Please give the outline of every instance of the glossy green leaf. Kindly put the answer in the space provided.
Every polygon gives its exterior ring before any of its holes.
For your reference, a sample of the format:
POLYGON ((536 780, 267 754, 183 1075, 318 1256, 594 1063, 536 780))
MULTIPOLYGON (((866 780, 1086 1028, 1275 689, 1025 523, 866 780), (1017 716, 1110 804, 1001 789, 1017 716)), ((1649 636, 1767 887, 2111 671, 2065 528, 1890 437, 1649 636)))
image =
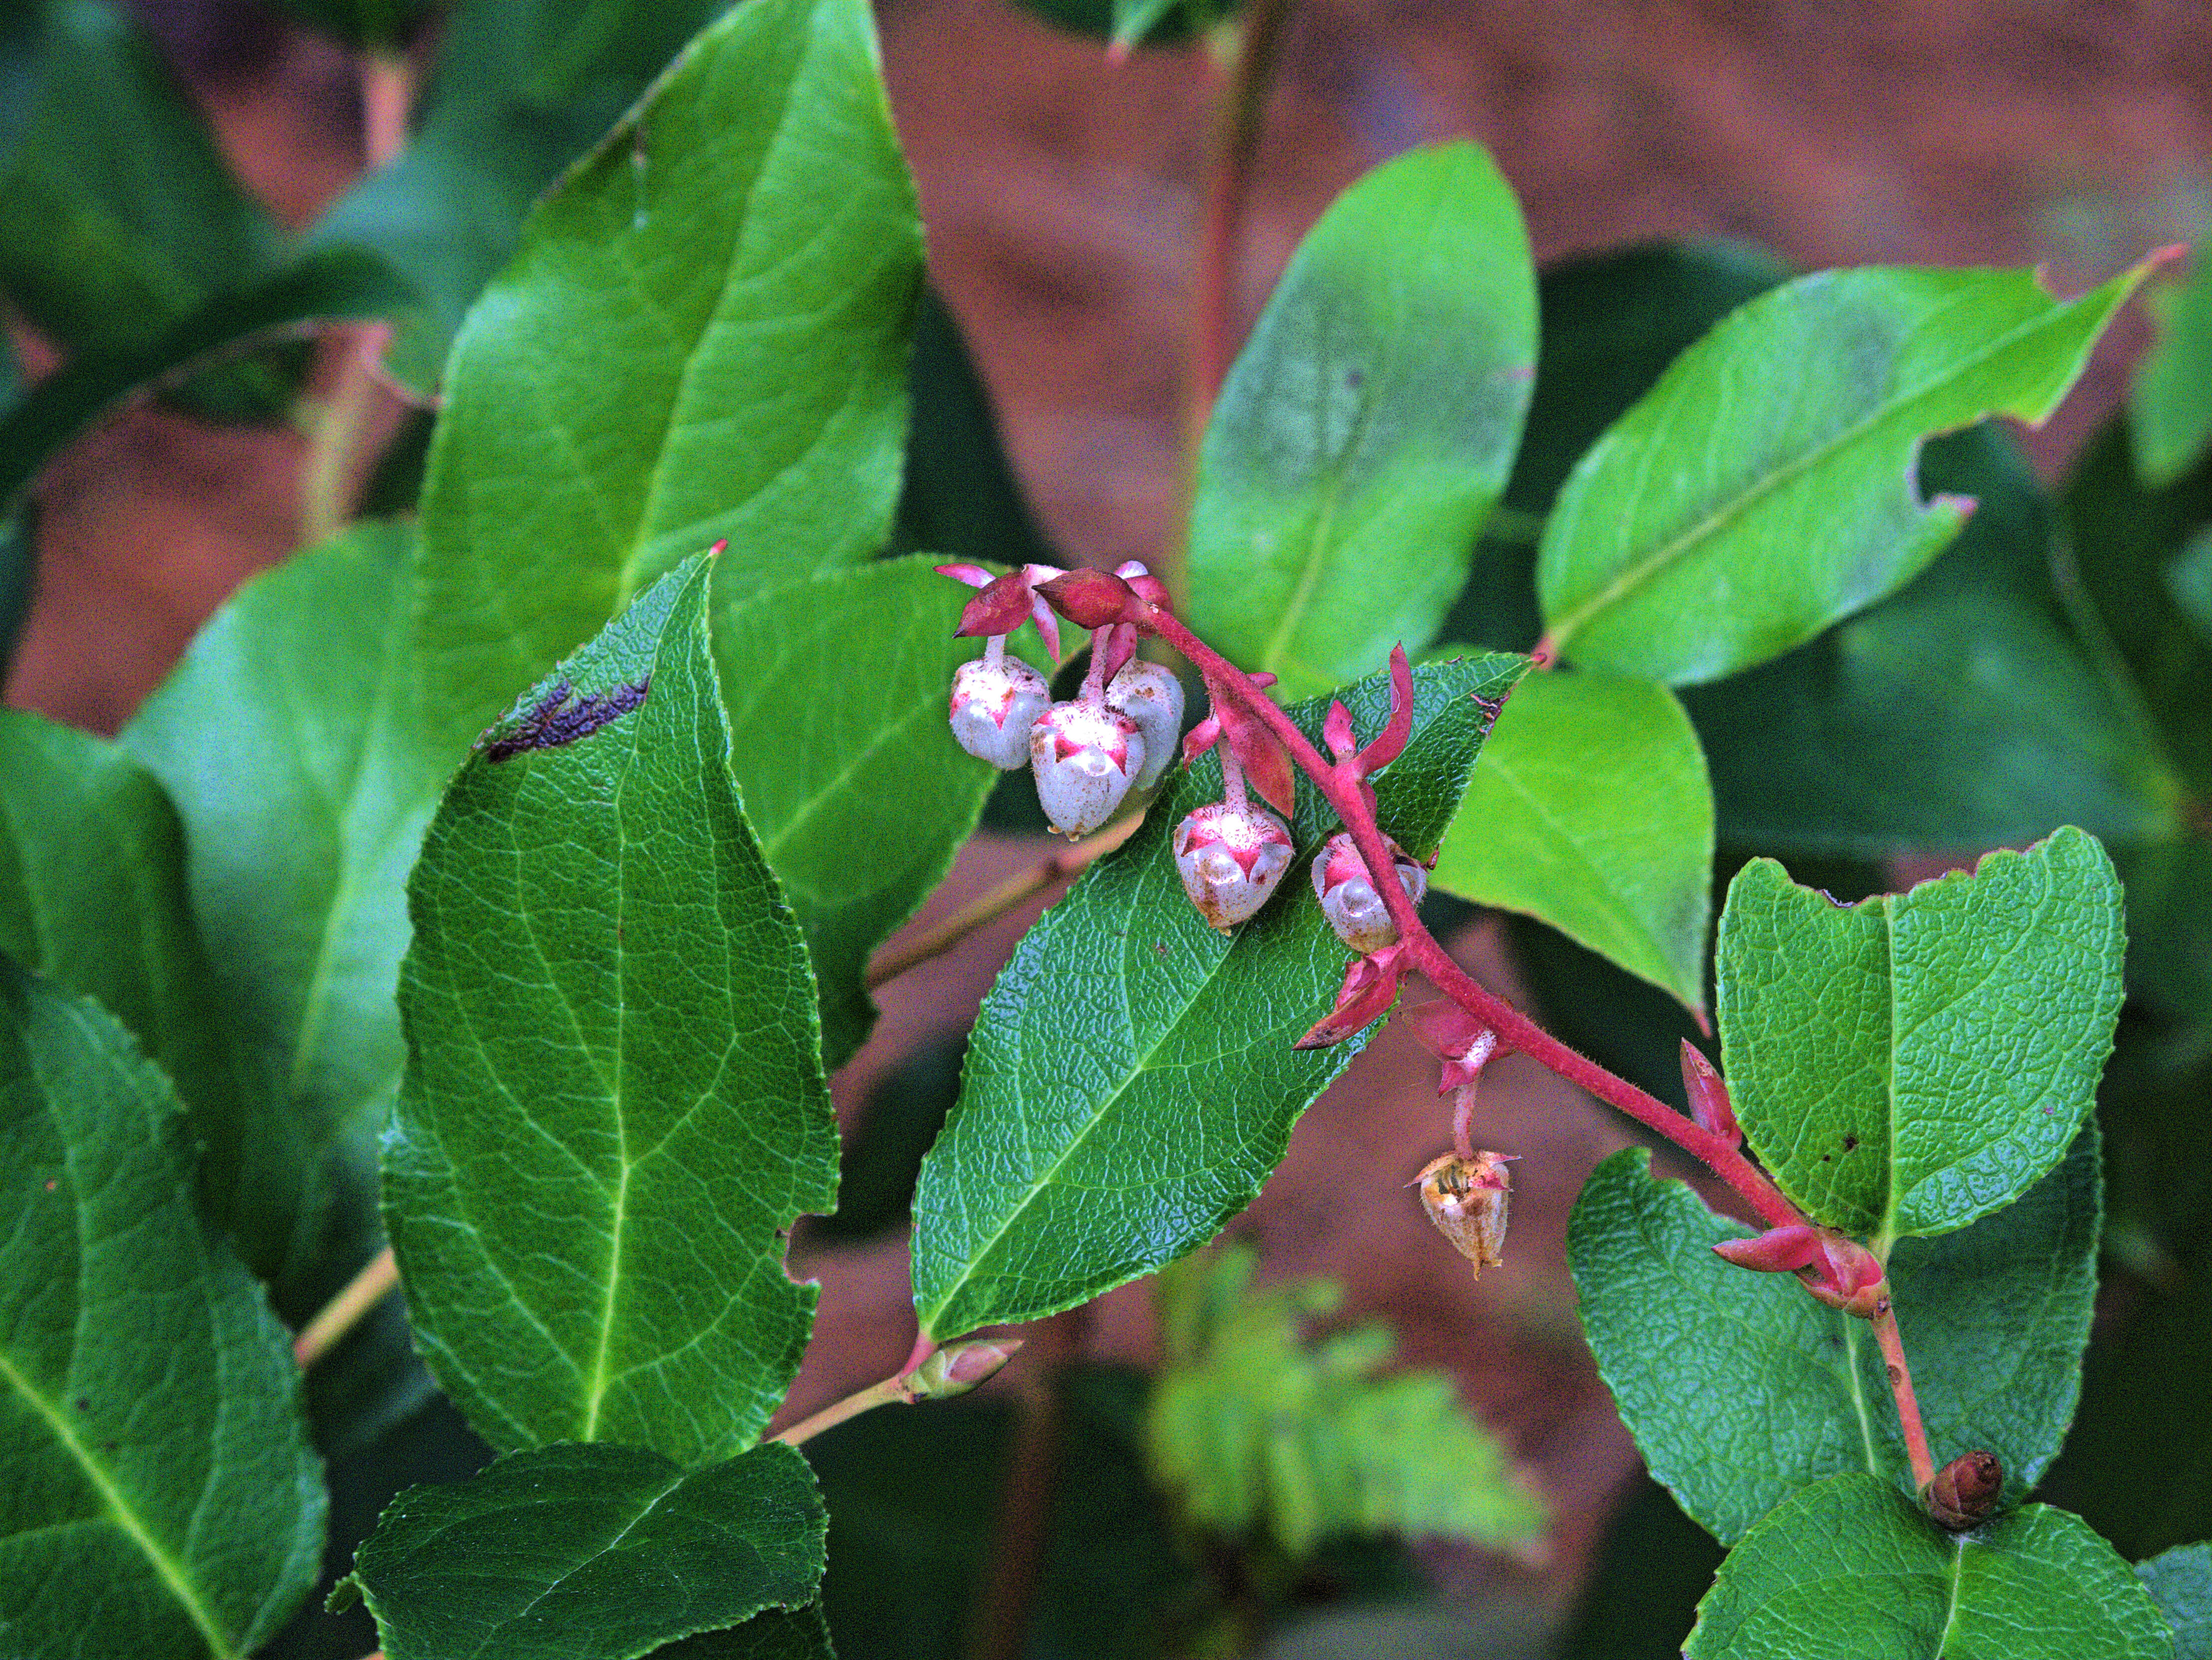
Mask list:
POLYGON ((485 290, 456 344, 422 504, 425 670, 436 702, 465 727, 481 722, 678 560, 726 538, 715 580, 718 606, 781 582, 863 562, 885 540, 897 496, 905 412, 905 356, 921 259, 912 188, 894 141, 866 0, 750 0, 701 34, 652 96, 535 211, 516 258, 485 290))
POLYGON ((1968 509, 1962 501, 1920 501, 1912 463, 1923 439, 2000 412, 2040 423, 2078 377, 2091 346, 2148 268, 2139 267, 2073 302, 2056 302, 2024 271, 1874 268, 1814 273, 1747 303, 1694 347, 1587 453, 1563 489, 1544 533, 1537 577, 1547 632, 1565 657, 1589 666, 1680 684, 1711 679, 1777 655, 1908 581, 1957 532, 1968 509))
POLYGON ((325 1509, 319 1464, 308 1446, 289 1342, 245 1268, 198 1219, 193 1205, 191 1139, 168 1083, 118 1025, 94 1004, 62 994, 0 958, 0 1135, 7 1149, 0 1239, 0 1473, 9 1497, 0 1529, 0 1639, 12 1653, 137 1660, 150 1655, 243 1656, 270 1639, 314 1583, 325 1509))
POLYGON ((657 585, 497 724, 445 797, 410 885, 415 936, 400 981, 409 1064, 386 1155, 385 1212, 424 1357, 480 1435, 502 1450, 563 1440, 626 1440, 696 1467, 750 1445, 787 1389, 808 1334, 816 1292, 785 1275, 781 1230, 832 1201, 837 1139, 818 1062, 814 991, 799 930, 739 808, 705 632, 706 562, 693 560, 657 585))
MULTIPOLYGON (((426 396, 437 387, 464 315, 489 281, 514 254, 532 205, 563 170, 600 141, 690 36, 722 9, 726 0, 672 0, 660 5, 610 8, 588 0, 463 0, 452 7, 439 39, 434 74, 421 101, 421 125, 396 159, 356 184, 310 233, 311 243, 366 245, 392 260, 418 292, 420 307, 403 320, 388 350, 386 368, 410 389, 426 396)), ((289 0, 289 3, 334 11, 343 0, 289 0)))
POLYGON ((1954 1660, 2001 1655, 2007 1660, 2169 1660, 2173 1646, 2154 1604, 2112 1548, 2073 1515, 2043 1505, 2025 1506, 1969 1535, 1942 1534, 1903 1495, 1867 1476, 1845 1475, 1820 1484, 1777 1507, 1726 1560, 1684 1652, 1688 1660, 1954 1660))
POLYGON ((1923 466, 1923 488, 1966 490, 1981 504, 1957 541, 1902 591, 1774 661, 1684 696, 1711 764, 1722 837, 1765 850, 1879 854, 1905 848, 1971 848, 2025 842, 2070 822, 2119 843, 2172 835, 2182 791, 2169 757, 2078 628, 2052 573, 2060 528, 2053 506, 2018 448, 1986 426, 1931 446, 1923 466))
POLYGON ((2136 1566, 2136 1574, 2149 1592, 2174 1638, 2174 1660, 2212 1660, 2212 1545, 2197 1543, 2173 1548, 2136 1566))
POLYGON ((122 1024, 173 1081, 191 1114, 193 1133, 204 1148, 200 1170, 203 1198, 258 1273, 274 1274, 284 1268, 298 1242, 295 1188, 304 1163, 301 1145, 289 1121, 236 1064, 227 1040, 219 986, 189 903, 183 826, 158 781, 117 745, 26 713, 0 710, 0 952, 70 992, 94 999, 122 1024))
POLYGON ((252 581, 200 633, 181 664, 127 727, 122 742, 166 787, 183 820, 193 910, 213 964, 213 987, 244 1061, 258 1073, 252 1098, 264 1099, 301 1163, 291 1172, 299 1230, 312 1229, 325 1177, 311 1175, 359 1116, 383 1105, 397 1088, 403 1056, 394 991, 408 933, 404 883, 454 757, 429 741, 420 709, 410 635, 412 532, 404 525, 362 526, 252 581))
POLYGON ((657 1452, 625 1445, 569 1444, 509 1455, 465 1483, 411 1488, 386 1510, 338 1595, 359 1594, 374 1614, 387 1660, 445 1660, 453 1655, 496 1655, 506 1660, 589 1655, 596 1660, 632 1660, 694 1633, 725 1630, 769 1608, 796 1609, 811 1603, 821 1576, 826 1517, 806 1463, 795 1450, 775 1443, 689 1473, 657 1452))
POLYGON ((1518 685, 1489 742, 1432 874, 1435 885, 1468 899, 1534 915, 1694 1009, 1702 1007, 1714 840, 1713 796, 1696 734, 1674 696, 1656 683, 1578 672, 1532 675, 1518 685))
POLYGON ((409 292, 383 262, 356 249, 315 252, 280 271, 222 290, 143 339, 85 351, 33 387, 0 417, 0 504, 13 511, 47 461, 109 410, 133 394, 246 343, 313 319, 380 316, 406 302, 409 292))
POLYGON ((2102 848, 2083 832, 2064 828, 2025 853, 1994 852, 1976 867, 1844 909, 1819 891, 1795 885, 1774 860, 1753 860, 1732 883, 1718 933, 1717 993, 1725 1073, 1749 1145, 1784 1190, 1818 1222, 1882 1238, 1946 1231, 2008 1203, 2059 1160, 2091 1107, 2119 1008, 2124 937, 2119 885, 2102 848))
POLYGON ((1494 1437, 1462 1406, 1453 1378, 1432 1369, 1376 1377, 1397 1348, 1389 1327, 1372 1323, 1316 1334, 1306 1328, 1340 1310, 1343 1288, 1332 1280, 1294 1280, 1253 1289, 1259 1255, 1246 1246, 1186 1261, 1161 1275, 1157 1295, 1167 1353, 1146 1414, 1147 1462, 1188 1518, 1217 1535, 1268 1535, 1293 1558, 1308 1556, 1324 1538, 1349 1533, 1437 1537, 1495 1548, 1534 1547, 1544 1534, 1545 1516, 1494 1437))
POLYGON ((2156 294, 2157 341, 2138 364, 2129 398, 2132 451, 2137 471, 2154 487, 2171 483, 2189 471, 2203 456, 2212 436, 2212 242, 2198 246, 2189 275, 2177 285, 2156 294))
MULTIPOLYGON (((1749 1229, 1713 1214, 1686 1185, 1651 1178, 1647 1152, 1633 1148, 1609 1158, 1593 1173, 1573 1211, 1568 1247, 1584 1329, 1601 1372, 1651 1472, 1702 1526, 1731 1544, 1771 1507, 1810 1483, 1848 1469, 1877 1475, 1910 1494, 1913 1482, 1881 1359, 1867 1324, 1814 1301, 1792 1275, 1746 1271, 1713 1254, 1715 1243, 1749 1237, 1749 1229)), ((2075 1408, 2095 1290, 2100 1212, 2097 1138, 2085 1133, 2063 1164, 2015 1204, 1953 1234, 1898 1242, 1889 1259, 1892 1295, 1931 1448, 1939 1463, 1977 1447, 1995 1452, 2004 1468, 2006 1502, 2018 1502, 2055 1457, 2075 1408)))
POLYGON ((750 822, 803 927, 822 995, 824 1063, 834 1070, 864 1039, 875 1013, 862 983, 868 956, 933 891, 975 825, 996 773, 959 751, 946 726, 946 697, 956 666, 978 654, 976 643, 952 634, 970 590, 933 574, 927 556, 873 564, 767 590, 717 613, 713 641, 733 738, 733 764, 750 822))
MULTIPOLYGON (((1252 1199, 1282 1154, 1296 1118, 1362 1047, 1358 1037, 1330 1049, 1294 1051, 1288 1046, 1328 1011, 1340 984, 1347 957, 1312 899, 1304 866, 1336 822, 1308 786, 1301 786, 1294 863, 1267 908, 1226 937, 1207 927, 1184 895, 1167 846, 1174 826, 1193 808, 1220 795, 1218 761, 1209 757, 1171 777, 1131 842, 1097 865, 1030 931, 983 1005, 965 1063, 963 1096, 924 1166, 916 1197, 912 1276, 921 1329, 938 1338, 1055 1312, 1161 1267, 1200 1244, 1252 1199)), ((1405 752, 1376 780, 1382 828, 1422 855, 1437 845, 1458 805, 1496 707, 1525 662, 1496 655, 1417 668, 1413 735, 1405 752)), ((1362 737, 1378 732, 1389 712, 1385 675, 1341 690, 1362 737)), ((1289 713, 1316 742, 1326 703, 1313 699, 1289 713)))
POLYGON ((278 230, 232 175, 209 127, 154 44, 121 8, 92 0, 60 0, 49 9, 40 91, 23 129, 0 163, 0 287, 35 325, 73 353, 131 351, 207 299, 274 263, 278 230))
POLYGON ((1396 643, 1417 651, 1433 637, 1466 580, 1476 534, 1504 486, 1529 401, 1535 350, 1534 286, 1525 232, 1510 189, 1480 147, 1462 143, 1411 152, 1369 174, 1331 206, 1300 247, 1221 390, 1201 449, 1187 565, 1190 626, 1244 668, 1276 672, 1286 696, 1312 696, 1375 669, 1396 643))
POLYGON ((2212 526, 2212 464, 2198 468, 2161 489, 2147 489, 2136 478, 2129 459, 2127 433, 2115 424, 2099 434, 2079 460, 2064 492, 2065 520, 2075 573, 2101 628, 2122 661, 2173 763, 2199 794, 2212 791, 2212 637, 2189 602, 2191 572, 2204 567, 2203 535, 2212 526))

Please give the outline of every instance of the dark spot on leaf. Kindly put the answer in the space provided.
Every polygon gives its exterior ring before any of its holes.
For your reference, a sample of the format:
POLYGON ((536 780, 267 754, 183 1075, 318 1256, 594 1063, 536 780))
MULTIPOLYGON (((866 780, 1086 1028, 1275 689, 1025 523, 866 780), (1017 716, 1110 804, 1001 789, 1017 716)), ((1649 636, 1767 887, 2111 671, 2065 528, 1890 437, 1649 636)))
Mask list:
POLYGON ((1856 1151, 1860 1144, 1859 1138, 1854 1134, 1847 1133, 1843 1139, 1843 1151, 1847 1153, 1856 1151))
POLYGON ((1820 1162, 1832 1162, 1832 1155, 1827 1154, 1822 1154, 1820 1157, 1820 1162))
POLYGON ((74 1403, 74 1409, 80 1414, 88 1413, 90 1409, 90 1402, 88 1397, 78 1397, 74 1403))
POLYGON ((497 737, 479 738, 477 746, 490 763, 502 762, 530 751, 562 746, 577 741, 641 704, 647 693, 650 676, 637 682, 619 684, 606 692, 573 702, 573 688, 565 678, 554 684, 546 695, 509 730, 497 737))
POLYGON ((1164 943, 1156 941, 1153 947, 1157 955, 1164 959, 1169 953, 1167 946, 1164 943))
POLYGON ((1364 380, 1364 370, 1356 368, 1347 370, 1345 376, 1345 384, 1347 390, 1357 391, 1363 387, 1364 380))

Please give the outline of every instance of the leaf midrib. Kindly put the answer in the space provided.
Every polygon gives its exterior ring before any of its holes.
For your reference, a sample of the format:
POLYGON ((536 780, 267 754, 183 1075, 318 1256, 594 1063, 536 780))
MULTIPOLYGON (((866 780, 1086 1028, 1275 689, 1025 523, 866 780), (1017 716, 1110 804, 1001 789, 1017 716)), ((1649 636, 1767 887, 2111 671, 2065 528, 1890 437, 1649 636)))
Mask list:
MULTIPOLYGON (((2046 312, 1996 339, 1982 351, 1955 361, 1948 372, 1923 382, 1765 475, 1727 500, 1639 562, 1620 571, 1610 583, 1553 623, 1549 633, 1561 649, 1584 628, 1593 615, 1617 603, 1668 569, 1769 496, 1826 460, 1869 431, 1986 363, 2073 309, 2080 301, 2052 303, 2046 312)), ((1914 489, 1916 507, 1929 505, 1914 489)))

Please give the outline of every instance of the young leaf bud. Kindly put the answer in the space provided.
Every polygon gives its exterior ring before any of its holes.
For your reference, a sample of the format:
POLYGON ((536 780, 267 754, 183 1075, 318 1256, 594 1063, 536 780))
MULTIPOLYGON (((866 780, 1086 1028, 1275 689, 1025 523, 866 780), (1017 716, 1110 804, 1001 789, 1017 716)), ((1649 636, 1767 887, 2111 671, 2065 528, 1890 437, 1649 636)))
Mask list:
POLYGON ((1176 829, 1171 845, 1179 875, 1193 903, 1212 927, 1225 932, 1256 914, 1273 891, 1291 860, 1293 842, 1284 822, 1262 808, 1224 801, 1201 806, 1188 815, 1176 829))
POLYGON ((1962 1455, 1940 1468, 1921 1496, 1929 1515, 1940 1526, 1952 1532, 1964 1532, 1979 1525, 1994 1513, 2002 1494, 2003 1481, 2002 1462, 1991 1452, 1977 1449, 1962 1455))
POLYGON ((908 1402, 949 1399, 964 1395, 998 1372, 1024 1345, 1024 1340, 1005 1338, 959 1342, 938 1351, 902 1381, 908 1402))
POLYGON ((1145 763, 1135 777, 1133 788, 1148 789, 1159 779, 1175 758, 1184 708, 1184 690, 1175 674, 1162 665, 1133 660, 1115 673, 1107 687, 1107 704, 1135 721, 1144 741, 1145 763))
POLYGON ((1004 770, 1014 770, 1030 763, 1030 731, 1050 705, 1050 695, 1043 677, 1029 665, 1008 655, 994 663, 988 656, 963 664, 956 670, 950 701, 950 722, 953 736, 963 751, 1004 770))
POLYGON ((1502 1250, 1509 1220, 1510 1179, 1504 1164, 1512 1156, 1480 1150, 1469 1159, 1449 1152, 1431 1162, 1419 1174, 1421 1202, 1435 1225, 1470 1264, 1477 1279, 1483 1266, 1502 1266, 1502 1250))
POLYGON ((1078 701, 1053 705, 1029 732, 1030 751, 1040 804, 1055 830, 1073 841, 1105 824, 1126 795, 1145 760, 1145 743, 1134 721, 1103 705, 1078 701))
MULTIPOLYGON (((1331 836, 1310 867, 1314 886, 1329 924, 1346 946, 1360 953, 1370 953, 1396 942, 1398 931, 1382 899, 1369 881, 1367 868, 1349 832, 1340 831, 1331 836)), ((1425 893, 1426 871, 1393 843, 1391 848, 1400 883, 1409 897, 1417 904, 1425 893)))

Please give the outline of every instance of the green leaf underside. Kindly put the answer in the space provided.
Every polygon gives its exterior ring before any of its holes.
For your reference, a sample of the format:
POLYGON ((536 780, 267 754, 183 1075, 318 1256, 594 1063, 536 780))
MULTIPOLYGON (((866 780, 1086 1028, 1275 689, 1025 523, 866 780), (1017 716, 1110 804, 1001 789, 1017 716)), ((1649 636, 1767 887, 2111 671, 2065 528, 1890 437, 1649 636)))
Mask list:
POLYGON ((582 0, 474 0, 447 10, 437 41, 435 77, 420 101, 426 118, 395 160, 363 179, 334 204, 309 235, 316 245, 368 245, 390 259, 420 293, 421 307, 401 319, 386 356, 386 369, 415 393, 434 393, 465 312, 489 279, 513 255, 530 209, 563 170, 598 143, 691 36, 724 7, 726 0, 664 0, 658 5, 606 8, 582 0))
POLYGON ((1733 882, 1719 929, 1717 994, 1725 1073, 1749 1145, 1784 1190, 1816 1220, 1856 1234, 1884 1237, 1944 1232, 2009 1202, 2057 1162, 2090 1109, 2119 1008, 2124 938, 2118 882, 2100 846, 2069 827, 2022 853, 1986 855, 1971 878, 1962 872, 1848 908, 1793 883, 1774 860, 1753 860, 1733 882))
MULTIPOLYGON (((396 1089, 404 1057, 394 991, 408 936, 404 880, 453 761, 423 732, 410 645, 412 531, 401 525, 362 525, 247 584, 201 632, 179 666, 127 727, 121 741, 166 787, 183 821, 193 904, 227 1019, 273 1122, 233 1131, 251 1146, 281 1131, 306 1164, 322 1159, 362 1116, 383 1107, 396 1089)), ((291 1171, 301 1226, 315 1204, 305 1167, 291 1171)))
POLYGON ((1688 352, 1588 452, 1563 489, 1543 535, 1537 579, 1547 630, 1565 656, 1584 665, 1680 684, 1712 679, 1780 654, 1909 580, 1957 532, 1968 509, 1959 501, 1920 502, 1911 479, 1921 440, 1998 412, 2040 423, 2079 375, 2092 344, 2148 268, 2140 266, 2072 302, 2053 301, 2026 271, 1872 269, 1814 273, 1746 304, 1688 352))
POLYGON ((563 1440, 619 1440, 647 1445, 690 1467, 750 1445, 787 1388, 808 1333, 816 1292, 785 1275, 780 1229, 833 1201, 837 1140, 818 1063, 814 988, 799 932, 739 810, 705 631, 706 562, 694 559, 654 587, 497 725, 446 796, 410 885, 415 942, 401 975, 409 1067, 386 1157, 385 1209, 424 1357, 477 1432, 502 1450, 563 1440), (563 708, 590 729, 548 747, 520 749, 563 708))
POLYGON ((769 1609, 799 1609, 812 1602, 822 1571, 826 1518, 810 1471, 796 1450, 772 1444, 690 1473, 650 1450, 612 1444, 562 1444, 506 1456, 465 1483, 410 1488, 385 1511, 340 1595, 358 1590, 374 1615, 388 1660, 527 1659, 590 1654, 597 1660, 631 1660, 695 1633, 724 1630, 769 1609))
POLYGON ((193 1210, 191 1138, 169 1085, 111 1017, 0 962, 0 1136, 6 1146, 5 1219, 0 1219, 0 1462, 10 1500, 0 1538, 0 1627, 10 1652, 133 1660, 149 1655, 244 1655, 269 1639, 313 1585, 320 1559, 325 1505, 320 1471, 300 1416, 300 1376, 285 1334, 242 1264, 204 1228, 193 1210))
MULTIPOLYGON (((1572 1213, 1568 1252, 1591 1350, 1649 1468, 1694 1518, 1724 1543, 1733 1543, 1767 1510, 1810 1483, 1844 1471, 1869 1473, 1912 1493, 1912 1477, 1879 1353, 1867 1325, 1815 1302, 1792 1275, 1748 1272, 1714 1255, 1712 1245, 1750 1231, 1711 1213, 1687 1186, 1651 1178, 1646 1151, 1626 1150, 1595 1171, 1572 1213)), ((2074 1410, 2095 1288, 2100 1209, 2097 1138, 2085 1131, 2063 1164, 2013 1206, 1949 1235, 1899 1241, 1890 1257, 1891 1289, 1931 1449, 1938 1464, 1976 1447, 1996 1452, 2004 1468, 2008 1504, 2022 1498, 2055 1456, 2074 1410)))
POLYGON ((957 665, 977 654, 975 642, 952 635, 969 590, 934 574, 924 556, 869 565, 774 589, 717 612, 713 644, 732 728, 733 765, 750 823, 802 924, 822 994, 824 1064, 833 1071, 860 1045, 875 1016, 863 983, 868 955, 934 888, 975 824, 997 774, 958 751, 945 724, 946 692, 957 665))
POLYGON ((1258 1254, 1247 1247, 1189 1260, 1163 1274, 1158 1287, 1162 1328, 1174 1344, 1146 1409, 1147 1458, 1155 1475, 1192 1521, 1220 1535, 1266 1532, 1293 1557, 1306 1555, 1327 1537, 1352 1534, 1443 1537, 1486 1547, 1534 1546, 1544 1531, 1543 1510, 1516 1481, 1504 1449, 1461 1404, 1451 1377, 1431 1370, 1373 1377, 1395 1353, 1389 1329, 1373 1324, 1306 1337, 1307 1323, 1338 1312, 1343 1292, 1334 1281, 1304 1280, 1251 1289, 1258 1254))
MULTIPOLYGON (((1225 938, 1206 927, 1184 895, 1166 844, 1182 817, 1221 793, 1216 758, 1174 775, 1132 841, 1095 867, 1030 932, 984 1003, 966 1060, 962 1098, 924 1165, 916 1195, 912 1277, 922 1331, 938 1338, 1054 1312, 1156 1269, 1201 1243, 1253 1198, 1282 1153, 1294 1121, 1361 1047, 1361 1037, 1327 1050, 1295 1052, 1288 1046, 1328 1009, 1347 958, 1312 901, 1305 866, 1336 822, 1308 785, 1300 785, 1294 861, 1267 909, 1225 938)), ((1376 780, 1382 825, 1411 851, 1432 849, 1456 809, 1495 705, 1526 666, 1522 659, 1492 655, 1417 668, 1413 735, 1404 754, 1376 780)), ((1340 689, 1363 738, 1379 730, 1388 714, 1387 675, 1340 689)), ((1316 742, 1326 702, 1315 699, 1288 712, 1316 742)))
POLYGON ((1465 581, 1477 532, 1503 490, 1529 402, 1535 350, 1535 293, 1525 232, 1511 192, 1480 147, 1462 143, 1413 152, 1370 173, 1334 204, 1301 246, 1220 391, 1201 451, 1188 560, 1190 625, 1237 663, 1278 674, 1285 697, 1310 696, 1361 673, 1399 642, 1416 650, 1432 638, 1465 581))
POLYGON ((423 663, 435 702, 470 731, 681 558, 727 538, 714 578, 718 605, 789 580, 863 562, 884 541, 896 501, 905 412, 905 356, 921 258, 912 191, 890 128, 866 0, 750 0, 702 32, 651 97, 535 210, 515 260, 485 289, 456 342, 424 492, 423 663))
POLYGON ((2190 470, 2212 439, 2212 241, 2198 245, 2187 278, 2158 296, 2158 331, 2155 342, 2137 368, 2130 397, 2130 432, 2136 466, 2145 481, 2154 487, 2169 484, 2190 470))
POLYGON ((2152 1596, 2174 1635, 2174 1660, 2212 1660, 2212 1544, 2198 1543, 2176 1547, 2136 1566, 2134 1572, 2152 1596))
MULTIPOLYGON (((1923 465, 1923 485, 1964 490, 1981 504, 1954 544, 1897 593, 1796 650, 1711 686, 1687 688, 1684 700, 1707 751, 1723 840, 1771 852, 1884 854, 1903 848, 1977 848, 2024 844, 2063 824, 2075 824, 2109 841, 2134 842, 2172 835, 2182 789, 2124 690, 2083 645, 2053 581, 2054 507, 2019 448, 1987 426, 1931 447, 1923 465)), ((2093 587, 2115 561, 2112 538, 2076 528, 2073 548, 2093 587)), ((2108 503, 2133 529, 2143 521, 2124 508, 2136 502, 2108 503)), ((2187 742, 2168 744, 2170 754, 2189 752, 2187 742)))
POLYGON ((1679 702, 1663 685, 1599 674, 1555 672, 1528 677, 1517 687, 1487 745, 1432 876, 1436 886, 1470 900, 1534 915, 1693 1008, 1702 1006, 1714 836, 1713 795, 1698 739, 1679 702))
POLYGON ((1684 1651, 1687 1660, 1955 1660, 2003 1656, 2006 1660, 2167 1660, 2174 1650, 2154 1604, 2114 1550, 2076 1517, 2044 1505, 2027 1505, 1964 1536, 1942 1534, 1903 1495, 1867 1476, 1847 1474, 1790 1499, 1762 1521, 1724 1562, 1684 1651))

